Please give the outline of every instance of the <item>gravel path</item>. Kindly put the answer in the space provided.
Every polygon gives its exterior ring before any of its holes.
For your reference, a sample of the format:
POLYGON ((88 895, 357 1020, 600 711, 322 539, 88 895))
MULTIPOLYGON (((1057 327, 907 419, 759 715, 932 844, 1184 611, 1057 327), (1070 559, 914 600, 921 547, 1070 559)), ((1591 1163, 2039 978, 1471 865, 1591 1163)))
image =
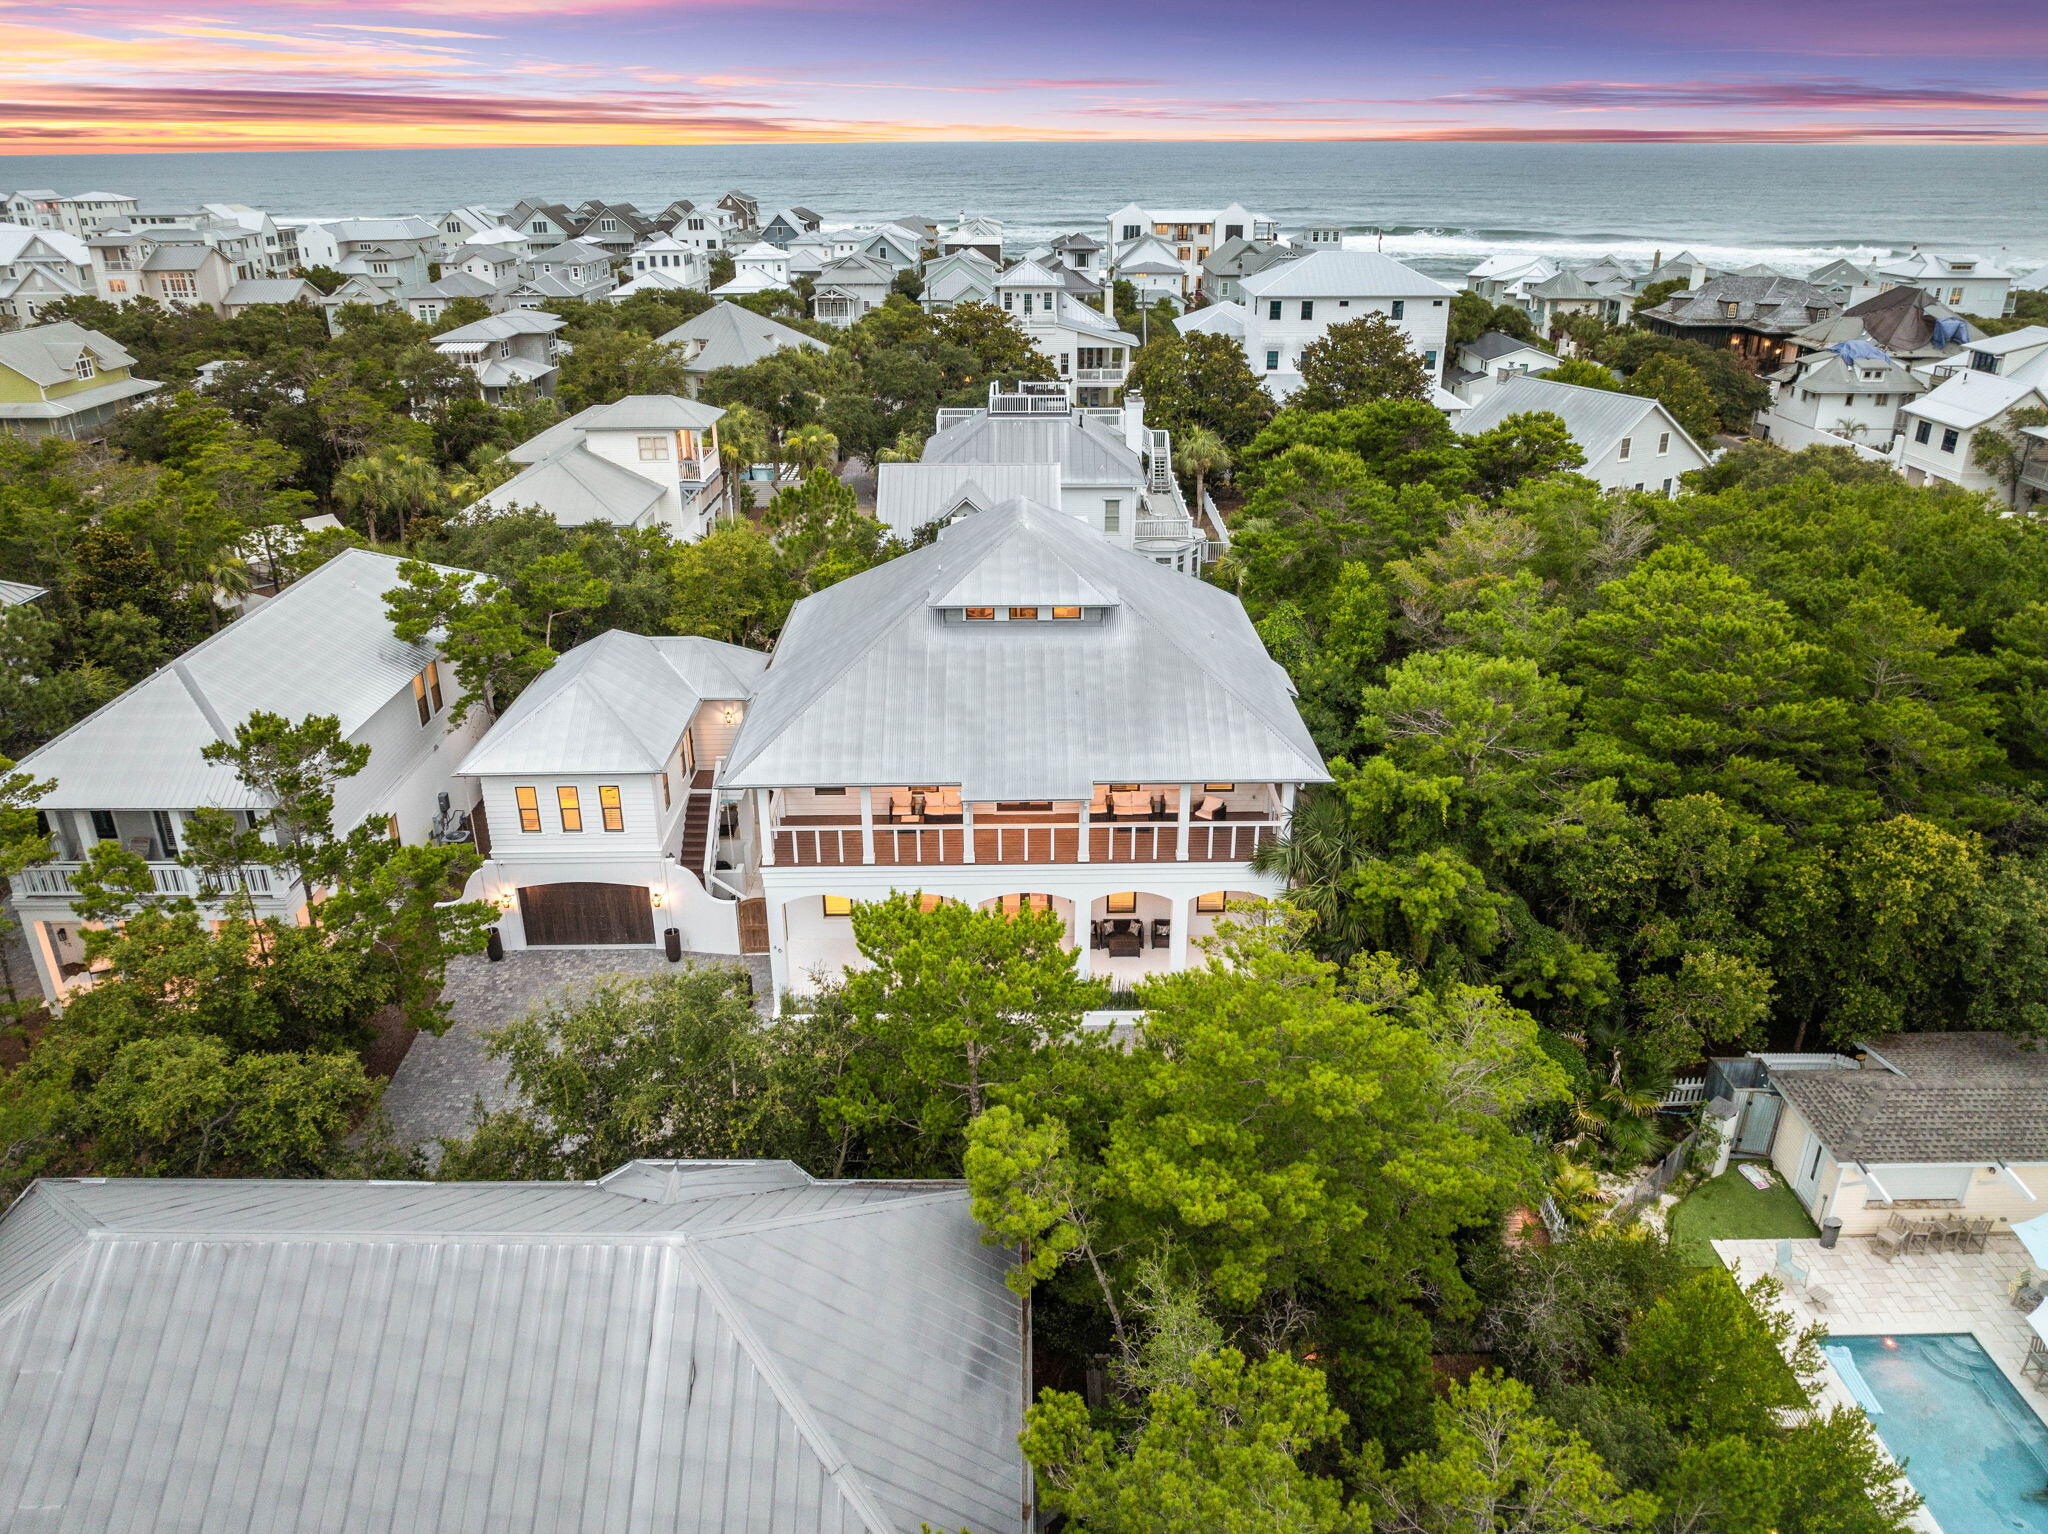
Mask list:
MULTIPOLYGON (((444 1035, 419 1034, 387 1087, 382 1102, 398 1144, 411 1145, 461 1134, 470 1122, 473 1103, 480 1098, 489 1109, 503 1106, 513 1098, 502 1064, 487 1057, 481 1032, 527 1015, 537 1004, 574 995, 609 977, 665 974, 672 969, 658 949, 621 948, 514 951, 497 964, 480 955, 462 955, 450 960, 444 992, 455 1021, 444 1035)), ((757 994, 765 996, 770 988, 766 957, 739 960, 753 968, 757 994)), ((684 953, 684 959, 712 963, 735 963, 731 955, 684 953)))

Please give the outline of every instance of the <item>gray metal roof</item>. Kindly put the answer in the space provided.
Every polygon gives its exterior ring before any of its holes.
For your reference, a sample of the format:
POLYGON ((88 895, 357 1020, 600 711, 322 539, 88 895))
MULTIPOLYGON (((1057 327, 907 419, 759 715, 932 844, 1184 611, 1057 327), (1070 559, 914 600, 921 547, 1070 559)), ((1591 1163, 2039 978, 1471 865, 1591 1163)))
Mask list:
POLYGON ((725 413, 724 409, 674 395, 636 394, 580 412, 571 420, 585 430, 628 431, 701 431, 713 426, 725 413))
POLYGON ((562 526, 577 526, 600 521, 634 526, 666 497, 662 484, 588 450, 578 436, 568 445, 533 464, 477 500, 474 505, 499 511, 537 506, 562 526))
POLYGON ((134 358, 120 344, 104 334, 67 320, 42 324, 10 332, 0 332, 0 367, 6 367, 42 387, 76 379, 76 365, 83 354, 90 350, 102 371, 133 366, 134 358))
POLYGON ((1364 296, 1373 297, 1450 297, 1455 290, 1385 255, 1369 251, 1319 250, 1293 260, 1281 261, 1244 277, 1239 285, 1247 295, 1258 298, 1364 296))
POLYGON ((459 770, 464 775, 618 773, 662 772, 701 700, 749 699, 768 657, 763 653, 696 637, 647 637, 613 629, 570 650, 520 694, 466 758, 459 770))
POLYGON ((47 593, 47 588, 21 582, 0 580, 0 607, 22 604, 36 599, 47 593))
POLYGON ((970 799, 1081 799, 1099 782, 1223 779, 1274 782, 1323 781, 1327 775, 1296 710, 1289 677, 1267 654, 1236 597, 1120 548, 1061 511, 1019 498, 951 524, 935 542, 798 602, 731 749, 725 781, 732 786, 959 784, 970 799), (1095 621, 961 622, 931 604, 973 596, 975 605, 1031 605, 1086 589, 1105 606, 1095 621))
POLYGON ((402 691, 436 652, 428 645, 406 645, 394 637, 383 599, 399 582, 399 558, 356 548, 338 555, 23 758, 19 765, 36 777, 54 779, 57 787, 38 803, 46 809, 264 808, 228 767, 201 761, 200 747, 231 737, 235 727, 260 708, 295 720, 311 714, 336 715, 344 735, 352 734, 402 691))
POLYGON ((729 301, 721 301, 658 338, 662 344, 679 346, 696 340, 703 346, 687 363, 688 372, 707 372, 720 367, 748 365, 782 349, 798 346, 824 351, 829 349, 826 343, 729 301))
POLYGON ((284 277, 280 278, 246 278, 236 281, 223 296, 223 302, 230 306, 266 304, 280 304, 313 299, 319 296, 311 284, 300 278, 284 277))
POLYGON ((1553 356, 1538 343, 1526 341, 1500 331, 1487 331, 1461 349, 1487 362, 1524 350, 1536 351, 1546 356, 1553 356))
POLYGON ((1870 1041, 1867 1048, 1902 1074, 1886 1069, 1875 1058, 1858 1070, 1773 1071, 1772 1083, 1797 1108, 1837 1159, 1874 1163, 2048 1161, 2048 1053, 2025 1049, 2001 1034, 1898 1034, 1870 1041))
POLYGON ((906 538, 923 526, 960 510, 964 501, 975 511, 986 510, 1017 495, 1048 504, 1058 504, 1061 490, 1059 466, 1048 463, 1013 464, 898 462, 877 465, 876 517, 898 536, 906 538))
POLYGON ((912 1534, 920 1527, 1021 1530, 1027 1493, 1016 1441, 1025 1393, 1021 1303, 1002 1283, 1007 1255, 983 1245, 957 1184, 816 1183, 788 1163, 632 1165, 595 1184, 411 1184, 155 1180, 37 1183, 0 1224, 0 1521, 23 1534, 166 1534, 172 1530, 479 1534, 689 1530, 697 1534, 912 1534))
POLYGON ((1120 432, 1079 413, 1036 416, 978 413, 932 434, 923 449, 923 463, 1002 464, 1053 463, 1061 466, 1063 482, 1076 485, 1137 486, 1145 482, 1140 456, 1126 444, 1120 432))
POLYGON ((1490 430, 1511 415, 1541 411, 1559 416, 1589 463, 1595 462, 1641 425, 1646 414, 1659 413, 1674 433, 1691 440, 1656 400, 1635 395, 1562 383, 1519 373, 1506 380, 1463 414, 1457 426, 1462 433, 1475 434, 1490 430))

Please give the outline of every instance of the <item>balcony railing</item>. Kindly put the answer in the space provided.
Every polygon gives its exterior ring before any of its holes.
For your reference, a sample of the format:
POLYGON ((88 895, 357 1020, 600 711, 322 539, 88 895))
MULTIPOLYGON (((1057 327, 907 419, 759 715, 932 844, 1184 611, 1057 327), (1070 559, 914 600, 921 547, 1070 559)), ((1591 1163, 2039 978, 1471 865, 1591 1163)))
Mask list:
MULTIPOLYGON (((51 862, 30 867, 13 876, 12 885, 17 896, 70 897, 77 893, 73 879, 84 864, 77 862, 51 862)), ((159 861, 148 864, 156 894, 175 896, 188 896, 198 899, 218 899, 222 892, 203 889, 198 874, 180 863, 159 861)), ((256 896, 282 894, 286 882, 264 865, 244 865, 236 871, 240 886, 256 896)))
MULTIPOLYGON (((864 857, 862 832, 858 825, 784 826, 775 832, 776 864, 801 866, 965 865, 968 830, 964 825, 877 825, 873 827, 873 858, 864 857)), ((1089 863, 1199 861, 1245 862, 1280 830, 1277 821, 1191 822, 1187 827, 1187 856, 1181 858, 1181 827, 1177 822, 1092 823, 1086 828, 1089 863)), ((981 865, 1081 863, 1082 826, 1072 822, 977 825, 972 828, 973 863, 981 865)))
POLYGON ((1074 369, 1073 378, 1076 383, 1094 385, 1117 385, 1122 383, 1127 375, 1127 369, 1122 367, 1110 368, 1084 368, 1074 369))

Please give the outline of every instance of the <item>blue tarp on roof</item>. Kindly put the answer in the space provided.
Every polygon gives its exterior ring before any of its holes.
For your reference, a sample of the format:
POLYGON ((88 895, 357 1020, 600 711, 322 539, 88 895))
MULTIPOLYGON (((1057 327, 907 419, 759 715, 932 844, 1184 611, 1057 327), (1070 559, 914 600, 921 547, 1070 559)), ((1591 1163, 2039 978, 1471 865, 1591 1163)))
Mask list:
POLYGON ((1935 346, 1959 345, 1971 339, 1969 323, 1960 317, 1940 318, 1935 321, 1932 342, 1935 346))
POLYGON ((1888 354, 1873 341, 1858 338, 1835 343, 1829 348, 1845 362, 1859 360, 1887 360, 1888 354))

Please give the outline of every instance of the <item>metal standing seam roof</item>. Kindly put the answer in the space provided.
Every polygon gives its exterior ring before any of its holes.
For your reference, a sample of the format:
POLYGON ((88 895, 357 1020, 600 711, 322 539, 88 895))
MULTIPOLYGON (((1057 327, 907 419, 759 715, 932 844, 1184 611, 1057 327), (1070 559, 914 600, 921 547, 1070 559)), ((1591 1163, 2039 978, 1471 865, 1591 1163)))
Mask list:
POLYGON ((36 599, 47 593, 47 588, 26 583, 4 580, 0 580, 0 607, 22 604, 36 599))
POLYGON ((1638 429, 1647 415, 1658 413, 1676 437, 1700 449, 1655 398, 1574 385, 1517 373, 1464 412, 1458 423, 1460 432, 1476 434, 1488 431, 1512 415, 1531 412, 1546 412, 1559 416, 1590 465, 1605 456, 1622 438, 1638 429))
POLYGON ((436 334, 431 339, 437 344, 447 342, 461 343, 503 340, 523 335, 549 335, 558 331, 567 323, 560 317, 543 312, 515 310, 489 316, 436 334))
POLYGON ((687 372, 706 372, 729 366, 746 366, 780 350, 800 346, 820 351, 830 350, 827 343, 733 303, 722 301, 659 337, 660 344, 674 346, 701 341, 701 349, 685 363, 687 372))
POLYGON ((876 517, 901 538, 960 509, 964 500, 977 512, 1019 495, 1050 505, 1059 504, 1061 487, 1059 465, 1052 463, 1005 464, 958 462, 902 462, 877 465, 876 517))
POLYGON ((8 368, 41 387, 73 380, 80 357, 89 349, 104 371, 133 366, 134 358, 121 345, 104 334, 69 321, 59 321, 0 334, 0 367, 8 368))
POLYGON ((661 773, 702 700, 749 699, 768 658, 764 653, 700 638, 638 635, 615 629, 571 649, 525 689, 471 751, 458 770, 469 777, 511 774, 558 775, 602 772, 661 773))
POLYGON ((578 438, 477 499, 474 505, 496 511, 538 506, 563 527, 601 521, 635 526, 665 498, 668 489, 648 477, 589 450, 578 438))
POLYGON ((1022 1530, 1027 1484, 1016 1444, 1025 1392, 1021 1302, 1002 1283, 1008 1256, 981 1243, 958 1184, 817 1183, 787 1163, 634 1163, 593 1184, 408 1184, 154 1180, 37 1183, 0 1224, 0 1502, 20 1534, 316 1531, 451 1534, 692 1531, 701 1534, 912 1534, 920 1527, 1022 1530))
POLYGON ((1962 430, 1977 428, 2018 405, 2030 395, 2048 398, 2048 369, 2027 368, 2012 378, 1967 368, 1942 381, 1930 391, 1904 406, 1908 414, 1962 430))
POLYGON ((1078 485, 1143 485, 1145 475, 1139 455, 1124 442, 1122 435, 1090 418, 1076 413, 1038 416, 980 413, 935 432, 924 445, 923 463, 1025 464, 1052 463, 1060 464, 1063 483, 1078 485))
POLYGON ((384 595, 399 584, 399 558, 356 548, 338 555, 24 757, 17 766, 38 778, 55 779, 55 788, 38 803, 56 809, 262 808, 266 805, 239 782, 231 767, 201 760, 201 747, 233 736, 234 728, 260 708, 293 719, 315 714, 334 715, 347 737, 402 691, 437 652, 429 645, 405 645, 391 632, 384 595))
POLYGON ((1451 297, 1457 290, 1423 275, 1395 259, 1372 251, 1320 250, 1266 267, 1243 278, 1239 286, 1252 298, 1364 296, 1371 297, 1451 297))
POLYGON ((951 524, 935 542, 798 602, 729 754, 725 782, 733 787, 913 783, 959 784, 970 799, 1083 799, 1098 782, 1227 779, 1272 782, 1323 782, 1328 776, 1294 705, 1292 683, 1263 647, 1236 597, 1122 549, 1063 512, 1019 498, 951 524), (1084 589, 1102 601, 1099 620, 961 623, 931 604, 973 596, 992 606, 1043 604, 1084 589))
POLYGON ((237 280, 223 295, 223 303, 232 306, 288 303, 317 297, 317 291, 302 278, 246 278, 237 280))

